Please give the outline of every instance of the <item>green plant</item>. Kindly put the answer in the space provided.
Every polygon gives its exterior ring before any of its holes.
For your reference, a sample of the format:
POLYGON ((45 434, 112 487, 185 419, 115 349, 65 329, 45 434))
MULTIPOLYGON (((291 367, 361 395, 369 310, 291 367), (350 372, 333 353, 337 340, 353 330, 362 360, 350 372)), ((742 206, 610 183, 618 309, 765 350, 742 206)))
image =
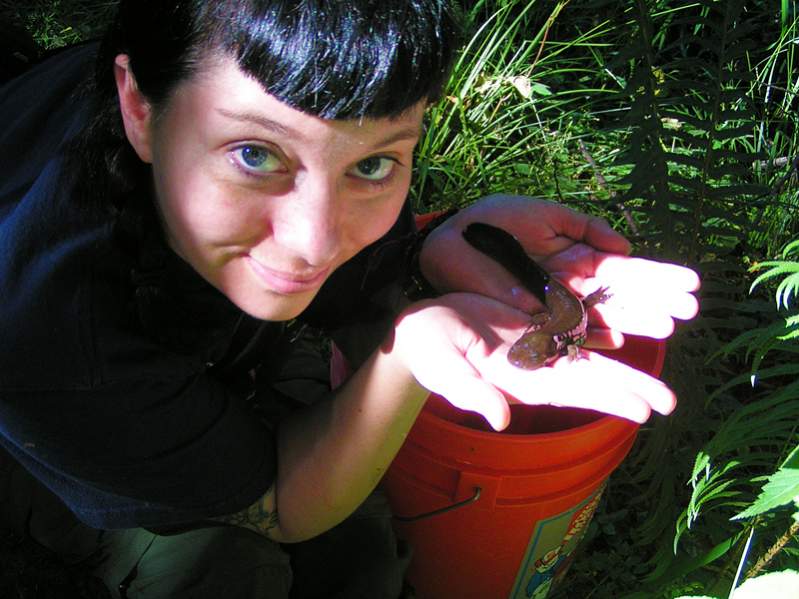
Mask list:
POLYGON ((43 51, 55 49, 99 36, 109 21, 117 4, 116 0, 28 0, 24 2, 18 2, 14 0, 0 0, 0 17, 4 17, 24 28, 29 32, 33 40, 43 51))
POLYGON ((474 3, 465 18, 469 38, 456 64, 443 100, 430 108, 427 121, 427 132, 419 144, 412 198, 418 212, 444 206, 465 205, 486 194, 498 192, 554 197, 567 202, 581 202, 588 196, 583 185, 577 183, 576 171, 587 166, 574 149, 592 117, 580 107, 580 97, 595 91, 570 84, 595 70, 579 56, 582 50, 587 51, 611 25, 604 20, 567 39, 552 39, 554 29, 558 27, 571 0, 553 3, 513 0, 482 1, 474 3))
MULTIPOLYGON (((798 576, 792 540, 799 532, 799 433, 796 415, 799 411, 799 367, 792 362, 799 349, 799 315, 789 308, 790 299, 799 291, 799 262, 792 260, 799 246, 799 240, 786 246, 782 260, 758 264, 753 270, 769 269, 754 280, 752 289, 765 282, 784 277, 776 287, 777 308, 784 312, 775 321, 741 334, 725 346, 714 359, 744 351, 746 359, 752 362, 751 370, 732 379, 708 398, 710 403, 731 390, 738 390, 738 396, 746 398, 738 410, 729 416, 697 455, 691 479, 692 493, 689 504, 678 522, 678 532, 675 542, 694 525, 713 511, 725 513, 726 522, 715 521, 721 526, 721 535, 726 537, 716 548, 719 557, 737 545, 744 545, 737 571, 723 570, 714 588, 721 590, 735 588, 740 580, 752 578, 776 561, 783 567, 791 565, 784 576, 798 576), (781 509, 786 505, 792 506, 792 510, 781 509), (752 543, 755 533, 759 538, 752 543)), ((788 596, 772 590, 772 597, 788 596)), ((758 597, 742 592, 741 597, 758 597)), ((719 593, 713 596, 722 597, 727 593, 719 593)))
MULTIPOLYGON (((795 434, 796 405, 785 400, 792 394, 791 352, 782 352, 772 369, 759 371, 774 391, 770 400, 760 400, 735 385, 750 378, 744 356, 720 351, 734 338, 769 321, 773 311, 760 296, 747 297, 747 266, 787 239, 794 225, 792 179, 762 166, 777 145, 790 156, 794 151, 795 117, 786 110, 766 112, 775 84, 784 85, 777 72, 790 80, 792 54, 788 47, 793 24, 778 25, 764 5, 749 2, 636 2, 627 3, 620 31, 628 31, 627 42, 603 53, 603 63, 624 85, 625 102, 605 94, 593 104, 606 128, 622 136, 624 150, 616 154, 613 164, 599 163, 635 226, 639 253, 694 265, 703 275, 702 316, 672 338, 665 376, 682 400, 676 415, 643 428, 637 448, 609 487, 603 509, 613 513, 625 508, 630 534, 614 539, 595 537, 593 546, 625 563, 628 544, 648 559, 636 564, 636 582, 630 584, 629 571, 605 575, 604 588, 587 586, 585 597, 617 597, 631 591, 630 597, 673 597, 689 590, 729 592, 750 528, 730 518, 754 502, 757 477, 770 474, 785 457, 786 439, 795 434), (713 456, 712 468, 702 458, 708 450, 713 456), (707 356, 716 353, 724 358, 708 363, 707 356), (773 74, 767 86, 761 74, 773 74), (687 467, 699 453, 695 469, 687 467), (782 186, 772 184, 783 177, 782 186)), ((750 546, 753 555, 766 555, 768 534, 792 538, 796 530, 777 525, 774 517, 760 516, 759 535, 750 546)), ((596 145, 607 143, 608 135, 597 133, 596 145)))

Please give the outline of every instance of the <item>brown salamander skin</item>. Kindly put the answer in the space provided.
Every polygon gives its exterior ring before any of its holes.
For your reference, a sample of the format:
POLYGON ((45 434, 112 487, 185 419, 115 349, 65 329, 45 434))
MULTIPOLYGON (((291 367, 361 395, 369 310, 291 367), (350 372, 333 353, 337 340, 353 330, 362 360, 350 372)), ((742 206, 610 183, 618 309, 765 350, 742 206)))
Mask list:
POLYGON ((547 310, 533 316, 530 326, 511 348, 508 353, 508 361, 516 367, 530 370, 537 369, 564 355, 576 356, 578 349, 585 341, 587 325, 587 308, 605 301, 609 296, 606 288, 599 289, 582 300, 563 285, 550 276, 528 256, 517 239, 504 230, 485 223, 470 223, 463 232, 464 237, 471 245, 503 266, 529 290, 546 303, 547 310))
POLYGON ((598 290, 582 300, 564 286, 552 278, 546 289, 546 302, 549 310, 534 316, 530 328, 514 344, 508 352, 508 361, 519 368, 533 370, 545 365, 564 355, 576 355, 576 351, 585 341, 587 325, 587 308, 608 298, 605 288, 598 290))

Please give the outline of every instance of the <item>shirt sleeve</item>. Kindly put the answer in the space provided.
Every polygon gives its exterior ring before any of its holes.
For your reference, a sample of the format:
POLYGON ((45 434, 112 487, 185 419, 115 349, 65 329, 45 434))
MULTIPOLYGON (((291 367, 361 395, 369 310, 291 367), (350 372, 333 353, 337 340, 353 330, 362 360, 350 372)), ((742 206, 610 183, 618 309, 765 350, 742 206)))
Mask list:
POLYGON ((145 377, 89 390, 18 392, 4 394, 0 407, 0 440, 9 451, 70 507, 83 522, 102 529, 172 525, 240 511, 261 496, 275 480, 276 452, 274 435, 260 422, 243 399, 205 373, 193 377, 156 380, 145 377))

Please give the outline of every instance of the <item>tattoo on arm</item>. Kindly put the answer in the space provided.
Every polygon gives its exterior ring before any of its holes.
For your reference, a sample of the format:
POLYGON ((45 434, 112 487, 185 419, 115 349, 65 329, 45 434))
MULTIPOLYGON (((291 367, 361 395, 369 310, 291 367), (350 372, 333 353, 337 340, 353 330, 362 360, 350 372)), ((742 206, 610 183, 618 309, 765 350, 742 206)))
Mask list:
POLYGON ((278 513, 275 504, 275 490, 272 486, 265 494, 254 503, 247 508, 239 512, 224 516, 213 518, 216 521, 247 528, 265 536, 270 537, 270 532, 278 526, 278 513))

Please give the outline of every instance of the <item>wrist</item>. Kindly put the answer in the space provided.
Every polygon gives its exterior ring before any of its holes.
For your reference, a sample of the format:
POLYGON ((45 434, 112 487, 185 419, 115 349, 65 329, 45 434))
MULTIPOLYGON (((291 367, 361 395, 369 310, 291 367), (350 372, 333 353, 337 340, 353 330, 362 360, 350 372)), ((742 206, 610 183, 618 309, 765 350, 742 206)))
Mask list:
POLYGON ((420 260, 425 242, 430 234, 441 224, 458 212, 458 208, 451 208, 437 215, 416 233, 414 240, 409 246, 406 254, 405 267, 406 276, 403 285, 403 292, 410 301, 415 301, 438 296, 439 292, 432 285, 422 269, 420 260))
POLYGON ((428 372, 439 356, 445 353, 447 334, 440 327, 446 309, 438 303, 438 299, 424 299, 415 302, 403 310, 395 319, 393 329, 379 349, 380 353, 387 356, 398 363, 397 371, 406 372, 415 384, 430 390, 428 372))

